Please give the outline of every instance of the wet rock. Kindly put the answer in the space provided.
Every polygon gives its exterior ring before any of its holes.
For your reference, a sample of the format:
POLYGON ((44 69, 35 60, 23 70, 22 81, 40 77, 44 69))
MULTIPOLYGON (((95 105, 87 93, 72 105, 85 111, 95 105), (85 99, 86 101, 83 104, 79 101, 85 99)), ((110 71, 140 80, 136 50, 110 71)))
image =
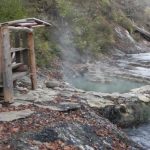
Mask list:
POLYGON ((27 117, 33 114, 34 112, 29 109, 25 109, 27 110, 18 111, 14 111, 4 112, 0 112, 0 121, 5 122, 13 121, 18 119, 22 119, 27 117))
POLYGON ((150 119, 150 104, 144 99, 143 99, 139 101, 132 101, 132 99, 131 97, 131 101, 127 101, 126 103, 121 103, 121 102, 117 104, 111 105, 107 105, 104 107, 98 107, 98 104, 96 103, 95 106, 93 105, 96 110, 97 111, 104 117, 108 119, 112 122, 122 127, 128 127, 132 126, 146 122, 150 119), (96 105, 97 104, 97 107, 96 105))

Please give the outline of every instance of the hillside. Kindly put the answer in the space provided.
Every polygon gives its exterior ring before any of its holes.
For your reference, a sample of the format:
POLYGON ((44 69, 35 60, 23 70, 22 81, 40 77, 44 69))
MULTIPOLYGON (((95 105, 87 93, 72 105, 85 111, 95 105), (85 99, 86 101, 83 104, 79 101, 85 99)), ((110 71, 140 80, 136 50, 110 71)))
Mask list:
MULTIPOLYGON (((25 62, 17 63, 17 55, 21 56, 26 54, 15 51, 11 54, 13 64, 6 62, 6 69, 9 65, 9 72, 18 73, 17 69, 19 68, 19 74, 24 70, 26 75, 11 82, 14 91, 13 96, 14 103, 8 103, 6 100, 7 90, 10 88, 9 81, 6 87, 7 74, 1 69, 1 76, 2 81, 0 87, 0 150, 145 150, 150 148, 150 68, 150 13, 150 4, 149 0, 60 0, 0 0, 0 22, 31 17, 35 17, 51 23, 52 27, 39 28, 34 30, 35 43, 36 63, 32 72, 32 65, 28 67, 25 62), (37 88, 32 91, 33 75, 37 81, 37 88)), ((22 37, 23 33, 12 31, 11 38, 15 33, 20 34, 20 42, 24 41, 22 37)), ((0 47, 2 51, 2 57, 4 61, 8 60, 3 53, 4 48, 0 47)), ((33 57, 27 60, 27 64, 32 64, 33 57)), ((5 36, 5 31, 2 27, 1 37, 5 36)), ((11 45, 16 40, 12 37, 11 45)), ((2 46, 7 45, 7 42, 3 42, 2 46)), ((5 65, 0 63, 2 69, 5 65)), ((30 53, 31 57, 31 48, 28 48, 30 53)))

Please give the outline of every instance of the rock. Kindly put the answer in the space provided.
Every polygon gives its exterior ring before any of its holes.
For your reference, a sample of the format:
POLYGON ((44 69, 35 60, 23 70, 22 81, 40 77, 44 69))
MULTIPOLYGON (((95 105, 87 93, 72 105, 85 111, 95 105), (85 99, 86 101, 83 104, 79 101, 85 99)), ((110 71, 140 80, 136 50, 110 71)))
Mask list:
POLYGON ((146 103, 150 102, 150 98, 143 94, 142 96, 142 94, 138 94, 138 96, 139 100, 145 102, 146 103))
POLYGON ((67 102, 63 102, 58 104, 52 105, 52 104, 49 106, 42 105, 36 104, 35 105, 41 108, 48 109, 56 111, 64 112, 69 111, 73 111, 78 109, 81 108, 81 105, 77 103, 67 102))
POLYGON ((20 100, 15 100, 14 103, 11 104, 11 106, 13 106, 17 107, 21 105, 24 105, 25 106, 33 104, 34 103, 26 101, 20 100))
POLYGON ((143 93, 147 92, 145 93, 149 92, 150 94, 150 85, 147 85, 139 88, 133 89, 132 88, 131 92, 136 93, 143 93))
POLYGON ((76 110, 81 108, 81 105, 78 103, 68 102, 63 102, 59 104, 59 106, 62 110, 63 108, 63 111, 68 111, 73 110, 71 111, 76 110))
MULTIPOLYGON (((92 150, 97 149, 101 150, 110 149, 115 149, 113 145, 115 145, 113 143, 115 140, 116 137, 118 141, 118 137, 122 137, 124 138, 120 138, 121 143, 123 140, 131 146, 128 148, 135 149, 140 149, 140 147, 136 144, 130 140, 125 136, 125 134, 120 131, 118 132, 114 127, 113 130, 113 136, 111 135, 112 126, 108 128, 110 129, 110 134, 106 135, 104 134, 107 134, 106 129, 104 126, 102 130, 100 130, 100 134, 99 136, 99 132, 92 126, 88 124, 82 124, 78 122, 75 121, 71 123, 67 123, 61 122, 63 123, 57 123, 55 126, 51 127, 46 127, 39 131, 33 132, 29 132, 25 134, 22 134, 21 137, 25 140, 19 140, 20 138, 19 136, 19 139, 14 139, 13 145, 15 148, 16 149, 24 149, 25 145, 27 150, 30 145, 25 144, 27 141, 29 139, 33 141, 38 141, 37 145, 39 145, 39 142, 44 143, 49 143, 57 141, 63 141, 67 146, 69 142, 69 144, 74 146, 75 147, 80 150, 92 150)), ((125 147, 122 147, 122 149, 125 149, 125 147)), ((56 148, 51 148, 54 149, 56 148)))
POLYGON ((35 106, 46 109, 48 109, 56 111, 62 111, 62 109, 56 106, 47 106, 43 105, 35 104, 35 106))
POLYGON ((18 119, 22 119, 27 117, 33 114, 35 112, 30 110, 31 109, 25 109, 27 110, 18 111, 14 111, 4 112, 0 112, 0 121, 5 122, 13 121, 18 119))
POLYGON ((60 82, 59 82, 55 80, 50 80, 52 81, 48 81, 45 83, 47 88, 52 88, 59 87, 61 85, 60 82))
POLYGON ((103 107, 114 105, 114 103, 112 101, 101 98, 97 99, 96 98, 91 100, 89 100, 91 99, 87 100, 88 105, 91 107, 100 108, 105 108, 103 107))

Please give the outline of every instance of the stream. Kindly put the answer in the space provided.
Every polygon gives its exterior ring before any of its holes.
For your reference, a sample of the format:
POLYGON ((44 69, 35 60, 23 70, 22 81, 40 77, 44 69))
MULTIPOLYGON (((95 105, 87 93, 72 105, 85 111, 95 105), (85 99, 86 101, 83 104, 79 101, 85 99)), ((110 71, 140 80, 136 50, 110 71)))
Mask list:
POLYGON ((141 127, 133 128, 125 130, 129 137, 134 141, 140 145, 146 150, 150 150, 150 123, 145 124, 140 126, 141 127))

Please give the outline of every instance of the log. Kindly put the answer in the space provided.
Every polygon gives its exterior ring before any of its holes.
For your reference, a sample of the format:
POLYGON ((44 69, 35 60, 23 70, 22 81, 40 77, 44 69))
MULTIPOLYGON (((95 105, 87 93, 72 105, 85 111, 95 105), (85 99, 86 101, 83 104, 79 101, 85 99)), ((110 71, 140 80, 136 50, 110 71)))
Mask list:
POLYGON ((146 30, 135 25, 134 24, 135 31, 139 32, 140 34, 144 36, 144 37, 150 41, 150 32, 146 31, 146 30))

